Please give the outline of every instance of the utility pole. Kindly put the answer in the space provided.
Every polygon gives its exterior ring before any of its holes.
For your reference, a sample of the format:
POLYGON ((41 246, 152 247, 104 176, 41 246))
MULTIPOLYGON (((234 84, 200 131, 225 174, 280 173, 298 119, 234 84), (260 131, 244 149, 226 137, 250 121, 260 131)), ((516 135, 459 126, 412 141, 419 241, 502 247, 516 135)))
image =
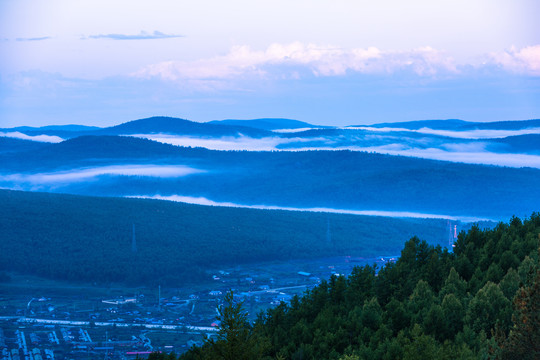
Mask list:
POLYGON ((330 222, 329 218, 327 218, 327 225, 326 240, 329 245, 332 241, 331 235, 330 222))
POLYGON ((132 244, 131 249, 132 247, 132 252, 135 253, 137 252, 136 238, 135 233, 135 225, 133 222, 132 227, 132 244))

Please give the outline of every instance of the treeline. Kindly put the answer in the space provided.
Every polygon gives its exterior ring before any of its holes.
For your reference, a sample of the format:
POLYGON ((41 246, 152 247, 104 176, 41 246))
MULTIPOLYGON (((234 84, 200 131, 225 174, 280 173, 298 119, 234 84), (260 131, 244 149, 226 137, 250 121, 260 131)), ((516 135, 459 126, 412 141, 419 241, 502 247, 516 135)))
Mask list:
MULTIPOLYGON (((201 359, 339 359, 540 359, 540 270, 538 264, 540 237, 540 214, 534 214, 524 221, 514 217, 508 225, 502 223, 492 230, 481 230, 476 227, 460 234, 453 252, 430 245, 414 237, 407 242, 397 262, 378 269, 374 266, 357 267, 349 277, 333 277, 307 293, 301 298, 294 298, 290 305, 282 304, 260 316, 253 325, 229 319, 244 319, 236 304, 230 302, 225 311, 221 309, 221 319, 227 320, 220 330, 220 336, 199 348, 193 348, 179 358, 184 360, 201 359)), ((163 359, 162 355, 154 354, 151 359, 163 359)))
POLYGON ((180 282, 197 281, 206 275, 207 270, 219 267, 253 262, 348 255, 367 257, 399 254, 403 240, 418 231, 433 243, 446 243, 448 231, 446 220, 396 219, 367 216, 201 206, 155 200, 93 197, 0 190, 0 271, 12 271, 55 279, 104 283, 119 282, 150 285, 176 285, 180 282))

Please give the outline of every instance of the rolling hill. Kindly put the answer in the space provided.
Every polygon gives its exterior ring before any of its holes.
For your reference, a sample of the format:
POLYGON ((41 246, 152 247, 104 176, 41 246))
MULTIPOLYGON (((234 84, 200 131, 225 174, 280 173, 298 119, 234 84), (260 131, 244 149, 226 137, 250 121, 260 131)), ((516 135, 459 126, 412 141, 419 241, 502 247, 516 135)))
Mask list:
POLYGON ((289 119, 277 118, 260 118, 262 119, 242 120, 229 119, 223 120, 216 120, 208 122, 211 124, 216 124, 232 126, 246 126, 263 130, 293 129, 321 127, 323 128, 326 126, 318 126, 314 125, 301 121, 289 119))
MULTIPOLYGON (((487 122, 471 122, 454 119, 449 119, 447 120, 423 120, 403 122, 384 123, 380 123, 369 125, 371 127, 381 128, 386 127, 412 129, 417 130, 423 128, 427 128, 439 130, 452 130, 456 131, 475 130, 483 130, 487 129, 492 130, 515 130, 540 127, 540 119, 522 120, 487 122)), ((366 125, 357 125, 361 127, 366 125)))
MULTIPOLYGON (((202 206, 154 200, 92 197, 57 194, 0 190, 0 246, 0 270, 17 272, 58 279, 99 282, 126 282, 142 284, 172 284, 176 281, 195 281, 209 269, 250 262, 348 255, 367 257, 398 254, 404 241, 415 234, 434 244, 447 245, 447 222, 443 220, 407 219, 391 219, 379 217, 287 211, 243 209, 202 206), (132 249, 133 225, 136 229, 136 251, 132 249)), ((462 230, 470 225, 457 223, 462 230)))
POLYGON ((0 186, 7 188, 109 196, 176 195, 207 198, 211 200, 249 205, 271 205, 287 207, 320 207, 357 210, 411 211, 421 213, 501 219, 514 215, 523 216, 537 210, 540 197, 540 169, 512 168, 466 164, 354 151, 314 151, 280 152, 218 151, 197 148, 179 147, 137 138, 106 136, 88 136, 50 145, 35 151, 0 154, 0 186), (99 177, 84 180, 57 182, 39 182, 40 174, 54 175, 61 171, 60 175, 75 173, 82 168, 124 165, 149 165, 157 166, 187 166, 203 171, 186 176, 164 177, 132 174, 124 175, 102 173, 99 177))
POLYGON ((256 138, 272 135, 266 131, 246 126, 235 125, 235 126, 210 123, 200 123, 178 118, 166 117, 152 117, 149 118, 132 121, 99 130, 93 133, 100 135, 115 135, 138 134, 154 134, 159 133, 166 134, 187 135, 210 136, 214 137, 229 136, 237 136, 240 134, 256 138))

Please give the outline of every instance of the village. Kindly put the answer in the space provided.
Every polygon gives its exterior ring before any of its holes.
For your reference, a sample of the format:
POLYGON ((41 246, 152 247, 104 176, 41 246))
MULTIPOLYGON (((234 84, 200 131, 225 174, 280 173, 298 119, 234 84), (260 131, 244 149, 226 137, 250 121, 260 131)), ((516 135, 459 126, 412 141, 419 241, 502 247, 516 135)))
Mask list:
POLYGON ((208 271, 208 280, 195 286, 172 288, 125 288, 121 287, 99 288, 89 287, 84 293, 70 292, 68 288, 52 287, 48 288, 28 280, 26 286, 16 289, 10 288, 9 284, 3 284, 0 300, 0 360, 82 359, 127 359, 144 358, 153 351, 181 354, 194 345, 202 345, 205 338, 216 336, 220 325, 217 310, 227 292, 233 291, 235 301, 241 301, 251 321, 255 320, 257 315, 283 302, 288 304, 294 296, 301 294, 333 276, 344 276, 349 274, 355 266, 376 263, 380 266, 389 261, 394 261, 395 257, 364 258, 356 257, 341 257, 314 260, 262 263, 208 271))

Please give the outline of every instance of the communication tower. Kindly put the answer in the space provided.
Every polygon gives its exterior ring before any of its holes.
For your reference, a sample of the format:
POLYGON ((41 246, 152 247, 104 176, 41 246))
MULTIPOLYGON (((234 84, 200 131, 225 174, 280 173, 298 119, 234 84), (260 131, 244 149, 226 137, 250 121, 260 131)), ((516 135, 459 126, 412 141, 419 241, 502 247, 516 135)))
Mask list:
POLYGON ((132 244, 131 248, 133 253, 136 253, 137 251, 136 239, 135 232, 135 226, 133 222, 132 227, 132 244))
POLYGON ((327 228, 326 237, 327 243, 331 243, 332 241, 331 236, 330 221, 328 217, 327 220, 327 228))

